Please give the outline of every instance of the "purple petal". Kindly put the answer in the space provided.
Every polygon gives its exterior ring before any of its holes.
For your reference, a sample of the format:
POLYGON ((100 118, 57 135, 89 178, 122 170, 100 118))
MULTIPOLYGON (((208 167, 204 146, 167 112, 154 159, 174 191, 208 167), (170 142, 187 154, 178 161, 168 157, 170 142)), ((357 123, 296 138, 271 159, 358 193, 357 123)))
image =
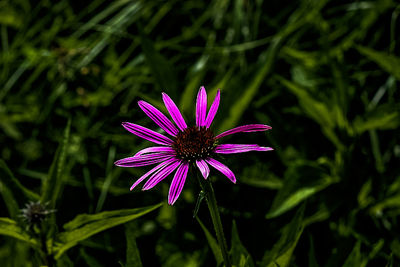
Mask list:
POLYGON ((173 162, 161 169, 156 173, 151 176, 153 177, 150 177, 143 187, 142 190, 148 190, 152 188, 156 185, 166 177, 177 168, 177 167, 181 162, 180 160, 176 159, 173 162))
POLYGON ((154 147, 149 147, 141 150, 134 155, 134 157, 140 156, 145 154, 157 152, 174 155, 174 150, 172 147, 166 146, 156 146, 154 147))
POLYGON ((152 154, 129 157, 118 160, 114 163, 116 166, 123 167, 138 167, 150 165, 158 163, 170 158, 174 156, 163 153, 156 153, 152 154))
POLYGON ((162 93, 162 95, 164 103, 172 118, 178 127, 181 131, 184 131, 187 127, 186 123, 182 115, 176 105, 173 101, 166 93, 162 93))
POLYGON ((160 172, 158 171, 166 166, 166 165, 171 164, 171 162, 175 161, 175 159, 169 159, 158 165, 152 169, 142 176, 132 185, 130 189, 131 191, 140 183, 146 178, 150 175, 156 172, 160 172))
POLYGON ((272 148, 268 147, 262 147, 258 145, 254 144, 221 144, 216 147, 214 151, 216 153, 225 154, 240 153, 252 151, 268 151, 273 150, 272 148))
POLYGON ((219 106, 220 100, 220 90, 218 90, 215 98, 211 106, 207 116, 205 124, 206 124, 206 128, 209 128, 217 112, 219 106))
POLYGON ((265 131, 271 129, 272 129, 272 127, 267 125, 259 124, 248 124, 250 125, 245 125, 234 128, 226 131, 216 136, 216 139, 218 139, 222 137, 236 133, 243 132, 248 132, 265 131))
POLYGON ((166 116, 156 108, 150 104, 142 100, 138 102, 139 107, 145 112, 148 117, 149 117, 158 125, 169 134, 173 136, 175 136, 178 134, 178 130, 166 116))
POLYGON ((202 86, 199 91, 197 96, 196 105, 196 124, 198 127, 205 126, 205 121, 207 110, 207 95, 204 86, 202 86))
POLYGON ((169 191, 168 200, 168 204, 173 205, 178 198, 183 188, 187 175, 189 167, 189 165, 187 162, 183 162, 178 168, 176 172, 170 187, 169 191))
POLYGON ((207 179, 209 175, 210 170, 207 164, 204 160, 196 160, 196 164, 202 174, 205 179, 207 179))
POLYGON ((173 141, 167 137, 161 134, 144 127, 139 125, 127 122, 122 122, 122 126, 130 132, 142 138, 155 143, 165 145, 170 145, 174 142, 173 141))
POLYGON ((234 174, 228 167, 216 160, 212 158, 208 158, 207 160, 206 158, 206 162, 219 171, 232 181, 234 183, 236 183, 236 179, 234 174))

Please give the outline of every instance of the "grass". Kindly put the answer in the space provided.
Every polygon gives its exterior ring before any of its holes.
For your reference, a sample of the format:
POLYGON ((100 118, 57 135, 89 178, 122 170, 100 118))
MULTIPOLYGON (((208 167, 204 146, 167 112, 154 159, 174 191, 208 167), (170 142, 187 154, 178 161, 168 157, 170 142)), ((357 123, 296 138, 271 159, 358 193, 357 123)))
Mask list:
POLYGON ((137 100, 144 99, 165 112, 160 94, 165 91, 174 99, 189 122, 194 120, 194 102, 198 88, 204 84, 211 98, 221 88, 221 105, 213 126, 216 133, 245 123, 266 123, 274 128, 265 134, 238 135, 228 140, 233 143, 256 143, 276 148, 274 152, 227 156, 224 160, 236 174, 239 183, 233 185, 224 177, 212 172, 215 190, 233 263, 240 266, 398 266, 400 255, 398 236, 400 207, 399 137, 400 113, 398 83, 400 79, 399 4, 391 0, 367 1, 297 0, 287 1, 162 1, 94 0, 89 3, 63 0, 56 1, 0 1, 0 194, 0 261, 6 266, 35 266, 46 263, 41 239, 52 249, 58 266, 143 266, 215 266, 221 259, 205 204, 201 204, 196 222, 192 215, 200 189, 194 178, 188 179, 181 197, 172 208, 165 203, 171 177, 149 192, 129 191, 130 185, 148 169, 116 168, 112 162, 134 153, 149 144, 123 130, 120 122, 129 121, 154 129, 158 128, 138 109, 137 100), (19 212, 28 202, 41 199, 57 211, 44 222, 44 229, 27 230, 19 212), (71 229, 71 223, 83 218, 89 220, 71 229))

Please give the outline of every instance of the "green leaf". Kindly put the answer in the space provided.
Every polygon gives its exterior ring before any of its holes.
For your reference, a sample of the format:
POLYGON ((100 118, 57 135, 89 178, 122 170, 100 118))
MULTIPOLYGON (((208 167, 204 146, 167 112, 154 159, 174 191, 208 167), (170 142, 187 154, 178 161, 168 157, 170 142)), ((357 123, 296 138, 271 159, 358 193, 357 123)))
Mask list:
POLYGON ((369 253, 367 258, 363 261, 364 266, 367 266, 368 261, 376 257, 379 252, 380 252, 384 245, 385 241, 384 239, 379 239, 377 243, 373 245, 372 251, 369 253))
POLYGON ((318 163, 299 160, 289 167, 285 174, 285 178, 283 187, 278 192, 269 211, 266 216, 268 218, 274 218, 286 212, 294 207, 304 200, 334 183, 338 181, 338 179, 327 174, 325 169, 321 167, 318 163))
POLYGON ((8 210, 10 217, 13 218, 17 219, 18 216, 20 212, 19 206, 16 200, 13 196, 12 192, 0 181, 0 193, 3 198, 5 204, 8 210))
POLYGON ((8 7, 7 3, 3 3, 1 8, 0 11, 0 24, 6 26, 10 26, 14 28, 19 29, 23 25, 24 19, 23 15, 17 11, 10 5, 8 7))
POLYGON ((362 54, 369 58, 371 60, 378 64, 379 66, 387 72, 394 76, 397 80, 400 80, 400 58, 397 57, 392 54, 388 54, 384 52, 382 52, 376 51, 370 48, 361 46, 356 46, 357 50, 362 54))
POLYGON ((392 208, 400 208, 400 194, 399 194, 392 196, 388 197, 381 201, 376 204, 370 208, 369 212, 374 216, 382 214, 385 209, 392 208))
POLYGON ((138 218, 160 207, 163 204, 158 204, 152 206, 127 210, 107 211, 92 215, 82 214, 84 215, 79 215, 73 220, 65 225, 64 226, 66 231, 58 234, 55 239, 57 243, 55 249, 55 259, 59 258, 66 250, 76 245, 81 241, 86 239, 96 234, 118 225, 125 223, 138 218))
POLYGON ((235 266, 242 267, 255 267, 254 262, 251 256, 243 245, 239 237, 238 231, 237 230, 237 226, 235 221, 233 221, 232 229, 231 246, 230 254, 231 256, 232 262, 235 266))
POLYGON ((283 185, 282 179, 279 178, 269 171, 269 168, 264 164, 260 163, 256 163, 256 164, 245 166, 243 172, 240 177, 241 177, 240 182, 248 185, 260 188, 278 189, 282 187, 283 185))
POLYGON ((66 156, 66 151, 68 146, 70 133, 71 124, 71 120, 68 120, 67 125, 64 132, 63 138, 57 150, 56 154, 54 158, 47 177, 42 184, 42 191, 41 200, 43 204, 49 202, 49 208, 52 209, 56 206, 56 199, 60 196, 63 184, 64 184, 64 177, 63 173, 66 156))
POLYGON ((106 211, 95 214, 82 214, 78 215, 71 221, 65 224, 64 224, 63 228, 67 231, 70 231, 78 228, 81 227, 86 224, 97 221, 111 218, 120 216, 128 216, 134 214, 139 214, 143 215, 149 212, 149 209, 155 209, 162 206, 162 203, 156 205, 148 207, 137 208, 133 209, 127 209, 111 211, 106 211))
POLYGON ((102 265, 96 257, 91 255, 86 252, 84 248, 81 248, 79 253, 80 257, 82 257, 86 264, 86 266, 91 267, 97 267, 102 266, 102 265))
POLYGON ((32 239, 25 231, 18 226, 16 221, 13 220, 8 218, 0 217, 0 235, 4 235, 9 236, 28 243, 32 245, 36 246, 37 244, 36 240, 32 239))
POLYGON ((309 235, 310 249, 309 247, 308 258, 308 266, 311 267, 317 267, 319 266, 316 259, 314 246, 314 242, 312 236, 313 235, 309 235))
POLYGON ((290 260, 293 252, 303 231, 304 227, 303 220, 305 208, 305 203, 297 211, 295 216, 290 223, 283 228, 281 237, 278 241, 273 247, 271 251, 267 251, 264 255, 260 266, 275 267, 284 267, 289 266, 290 260))
POLYGON ((281 46, 282 42, 281 36, 276 36, 272 42, 269 48, 261 57, 258 70, 255 74, 250 83, 243 91, 243 95, 231 106, 229 113, 224 120, 219 128, 219 132, 227 129, 232 128, 237 124, 240 119, 242 115, 249 106, 252 101, 265 78, 271 73, 273 65, 275 62, 276 56, 281 46))
POLYGON ((182 113, 186 114, 190 114, 193 110, 193 102, 196 96, 196 92, 198 91, 199 87, 203 85, 202 81, 204 78, 206 71, 205 67, 207 64, 208 56, 202 56, 194 65, 190 71, 189 74, 191 78, 189 82, 183 91, 181 96, 180 101, 179 107, 182 113))
POLYGON ((0 192, 3 198, 8 210, 11 217, 15 218, 18 216, 19 210, 24 204, 30 201, 36 201, 40 198, 37 194, 24 187, 14 176, 4 161, 0 158, 0 178, 1 176, 0 185, 0 192))
POLYGON ((206 236, 206 238, 210 246, 212 253, 213 253, 218 266, 223 263, 223 258, 221 250, 216 240, 197 216, 196 215, 196 220, 197 220, 206 236))
POLYGON ((343 267, 347 267, 360 266, 360 267, 364 266, 362 263, 361 250, 360 252, 361 246, 361 241, 357 241, 352 251, 347 258, 343 265, 343 267))
POLYGON ((374 201, 374 199, 370 196, 372 188, 372 179, 370 179, 364 183, 361 188, 357 198, 358 199, 358 203, 361 209, 366 207, 374 201))
POLYGON ((397 129, 400 124, 400 115, 397 111, 383 113, 376 110, 367 117, 363 119, 360 117, 356 117, 353 124, 354 129, 358 134, 362 134, 364 132, 368 130, 375 130, 373 129, 382 130, 386 130, 397 129))
POLYGON ((327 1, 319 1, 310 7, 306 4, 292 13, 292 14, 288 20, 288 23, 279 28, 282 29, 274 36, 267 50, 260 56, 259 67, 249 83, 244 89, 241 97, 234 103, 232 105, 229 113, 219 128, 220 131, 234 127, 237 123, 256 95, 260 87, 265 80, 274 70, 273 66, 274 66, 277 56, 288 37, 303 25, 311 20, 315 19, 315 17, 319 12, 321 8, 325 5, 327 1))
POLYGON ((324 101, 317 99, 310 94, 307 89, 280 76, 275 76, 278 80, 280 82, 294 94, 298 98, 300 106, 301 106, 305 114, 316 122, 321 126, 322 130, 326 137, 340 149, 344 149, 344 145, 340 141, 334 131, 334 128, 338 125, 347 125, 347 121, 346 121, 342 112, 340 108, 335 104, 328 106, 328 100, 324 101))
POLYGON ((125 224, 125 233, 127 245, 126 254, 126 263, 125 267, 142 267, 142 261, 141 263, 140 253, 136 243, 136 230, 132 223, 127 223, 129 224, 125 224))
POLYGON ((176 73, 172 65, 169 61, 154 48, 154 44, 150 39, 145 36, 143 32, 141 32, 141 45, 145 56, 154 76, 155 80, 158 84, 162 90, 177 90, 178 86, 177 78, 176 77, 176 73))

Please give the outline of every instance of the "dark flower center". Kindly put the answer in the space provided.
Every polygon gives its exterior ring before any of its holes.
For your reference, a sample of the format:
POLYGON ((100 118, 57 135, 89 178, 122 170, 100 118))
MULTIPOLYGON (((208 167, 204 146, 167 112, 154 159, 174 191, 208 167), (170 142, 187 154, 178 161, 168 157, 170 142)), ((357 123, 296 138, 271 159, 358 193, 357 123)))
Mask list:
POLYGON ((186 128, 183 132, 179 132, 172 146, 175 151, 178 158, 189 161, 206 158, 210 156, 214 149, 216 145, 214 135, 211 130, 204 127, 196 127, 194 126, 186 128))

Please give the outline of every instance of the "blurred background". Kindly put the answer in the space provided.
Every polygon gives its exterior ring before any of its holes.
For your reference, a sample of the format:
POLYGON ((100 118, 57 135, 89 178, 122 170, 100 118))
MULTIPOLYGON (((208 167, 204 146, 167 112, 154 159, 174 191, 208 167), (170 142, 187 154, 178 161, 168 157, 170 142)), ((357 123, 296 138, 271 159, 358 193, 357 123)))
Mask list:
POLYGON ((165 112, 160 93, 166 92, 178 105, 188 123, 194 123, 195 97, 200 86, 206 86, 210 101, 221 88, 221 104, 213 125, 215 133, 243 124, 260 123, 271 125, 273 129, 265 133, 241 134, 225 138, 228 143, 254 143, 275 148, 273 152, 227 155, 223 160, 235 173, 238 181, 236 185, 214 170, 212 177, 228 243, 237 266, 356 266, 398 266, 400 254, 399 225, 400 203, 399 82, 400 78, 400 3, 394 0, 360 1, 307 0, 134 1, 130 0, 58 1, 0 1, 0 190, 2 198, 0 204, 0 261, 6 266, 39 266, 40 258, 33 248, 10 230, 14 222, 23 232, 26 226, 18 211, 40 194, 57 210, 53 215, 56 233, 69 229, 64 225, 79 214, 145 207, 161 203, 165 204, 128 224, 109 228, 78 242, 61 256, 57 266, 212 266, 220 262, 204 232, 214 233, 206 205, 202 203, 198 214, 204 228, 192 216, 200 189, 195 177, 188 177, 182 194, 174 206, 167 206, 167 197, 171 176, 151 190, 143 192, 138 188, 130 192, 129 187, 150 168, 119 168, 112 165, 115 160, 129 156, 150 144, 124 130, 120 123, 127 120, 155 130, 161 130, 137 107, 137 100, 144 99, 165 112), (55 177, 56 187, 43 186, 50 177, 55 177))

